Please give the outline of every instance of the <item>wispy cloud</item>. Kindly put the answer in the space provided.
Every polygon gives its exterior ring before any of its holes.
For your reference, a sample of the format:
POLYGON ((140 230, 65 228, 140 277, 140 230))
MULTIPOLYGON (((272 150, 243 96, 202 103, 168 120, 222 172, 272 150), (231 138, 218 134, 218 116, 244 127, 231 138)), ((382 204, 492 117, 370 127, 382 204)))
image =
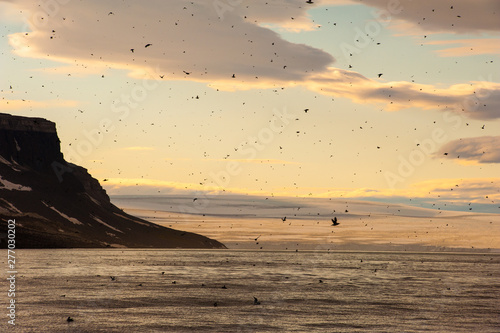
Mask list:
POLYGON ((424 44, 431 45, 437 45, 446 47, 447 48, 435 51, 442 57, 472 56, 482 54, 490 54, 495 55, 500 54, 500 39, 485 38, 481 39, 471 39, 449 40, 443 40, 429 41, 424 44))
POLYGON ((417 199, 429 202, 444 203, 450 202, 459 203, 466 203, 495 204, 500 203, 500 178, 439 179, 435 179, 416 183, 404 189, 394 189, 350 188, 341 189, 310 188, 302 187, 298 193, 296 188, 283 188, 271 192, 252 190, 244 188, 225 188, 200 184, 175 182, 150 179, 126 179, 112 178, 103 184, 110 194, 125 194, 129 193, 146 194, 189 194, 196 195, 225 193, 270 196, 316 197, 331 198, 342 198, 356 200, 376 200, 380 199, 388 202, 394 199, 406 198, 407 202, 411 204, 411 199, 417 199))
POLYGON ((481 163, 500 163, 500 136, 486 136, 482 137, 463 138, 449 142, 440 148, 438 152, 434 155, 437 158, 444 158, 453 159, 457 162, 465 161, 474 162, 474 164, 481 163))
MULTIPOLYGON (((414 34, 418 31, 439 33, 443 32, 458 33, 471 33, 494 32, 500 31, 500 21, 497 14, 500 13, 500 2, 493 0, 479 0, 475 1, 463 0, 445 1, 423 0, 416 1, 408 0, 393 1, 383 0, 364 0, 362 3, 369 6, 375 7, 380 10, 387 10, 391 7, 402 9, 392 19, 408 23, 405 30, 409 33, 414 34)), ((353 0, 350 2, 360 4, 357 0, 353 0)), ((329 3, 335 4, 336 0, 331 0, 329 3)))
POLYGON ((79 101, 67 100, 62 100, 58 99, 41 101, 30 100, 26 100, 0 99, 0 109, 6 111, 18 110, 23 109, 39 109, 56 108, 75 107, 79 105, 79 101))
POLYGON ((418 107, 424 109, 454 110, 461 113, 466 113, 469 117, 481 119, 489 119, 500 118, 500 83, 489 82, 485 81, 466 84, 458 84, 443 88, 427 84, 417 84, 404 81, 396 81, 386 82, 370 79, 356 72, 334 68, 310 77, 306 84, 308 88, 323 94, 349 98, 358 103, 365 104, 378 103, 384 105, 385 110, 392 111, 413 107, 418 107))
MULTIPOLYGON (((59 6, 57 12, 43 18, 51 24, 38 24, 29 20, 32 32, 9 35, 10 41, 17 54, 27 57, 44 58, 82 65, 95 64, 105 64, 114 68, 128 69, 133 72, 155 71, 170 80, 191 80, 203 82, 227 81, 237 85, 272 84, 300 80, 310 73, 324 70, 335 59, 326 52, 306 45, 288 42, 271 30, 260 26, 264 22, 279 24, 290 21, 295 14, 297 18, 306 17, 306 9, 301 6, 284 6, 276 2, 269 5, 257 4, 246 6, 235 6, 233 10, 227 11, 223 21, 219 18, 212 1, 156 2, 153 7, 130 1, 126 8, 120 0, 101 2, 93 0, 83 3, 74 1, 59 6), (273 6, 279 10, 270 10, 273 6), (108 13, 114 8, 113 14, 108 13)), ((38 4, 25 0, 11 0, 30 18, 40 11, 38 4)))
POLYGON ((103 185, 110 194, 125 194, 129 193, 148 194, 196 194, 200 195, 205 194, 218 194, 224 192, 228 193, 247 194, 262 194, 262 192, 254 191, 249 191, 248 189, 232 188, 222 188, 218 186, 212 186, 196 183, 186 183, 180 182, 159 180, 155 179, 133 178, 109 178, 103 185))
POLYGON ((204 159, 208 161, 230 162, 248 163, 255 164, 300 164, 297 162, 290 161, 275 159, 225 159, 221 158, 223 159, 204 159))
POLYGON ((153 147, 148 147, 134 146, 130 146, 132 147, 127 147, 123 148, 123 150, 134 151, 148 151, 155 150, 155 148, 153 147))
POLYGON ((500 203, 500 178, 468 178, 464 179, 434 179, 415 183, 407 188, 401 189, 372 189, 368 188, 348 189, 337 189, 316 194, 315 197, 340 197, 354 199, 365 199, 374 198, 388 200, 392 198, 426 199, 430 202, 443 202, 450 201, 466 203, 472 202, 479 203, 500 203))
MULTIPOLYGON (((279 1, 259 2, 230 6, 221 20, 211 1, 156 2, 150 6, 130 1, 126 6, 119 0, 102 1, 92 0, 82 2, 72 1, 58 7, 52 15, 44 17, 45 24, 36 24, 35 17, 41 20, 40 8, 36 2, 25 0, 10 0, 29 18, 31 32, 13 34, 8 37, 16 53, 24 57, 43 58, 60 61, 83 68, 115 68, 128 70, 132 77, 169 80, 185 80, 203 82, 214 88, 228 91, 291 86, 302 86, 323 94, 349 98, 358 103, 381 103, 385 110, 392 111, 412 107, 427 109, 453 109, 479 119, 494 119, 500 117, 500 84, 487 82, 468 82, 447 87, 417 84, 404 81, 390 81, 369 79, 361 74, 331 67, 335 60, 333 56, 320 49, 287 41, 265 24, 277 25, 289 30, 306 30, 315 28, 306 11, 319 4, 309 5, 303 1, 291 0, 284 4, 279 1)), ((500 30, 498 16, 495 12, 500 3, 493 0, 470 1, 458 0, 453 2, 453 9, 449 3, 426 1, 401 1, 393 16, 394 20, 402 20, 431 31, 475 32, 500 30)), ((387 11, 388 0, 366 0, 363 4, 387 11)), ((482 53, 498 48, 479 41, 475 44, 482 53)), ((464 53, 460 47, 442 50, 443 55, 464 53)), ((335 5, 349 3, 346 1, 325 1, 318 5, 335 5)))

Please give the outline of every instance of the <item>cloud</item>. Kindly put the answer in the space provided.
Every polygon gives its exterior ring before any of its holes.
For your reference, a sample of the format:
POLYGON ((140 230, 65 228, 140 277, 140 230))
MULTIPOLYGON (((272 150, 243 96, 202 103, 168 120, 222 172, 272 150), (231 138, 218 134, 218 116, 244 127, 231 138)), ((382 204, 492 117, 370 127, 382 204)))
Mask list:
MULTIPOLYGON (((81 76, 81 69, 117 68, 127 70, 132 77, 160 80, 186 80, 206 83, 213 88, 230 91, 260 88, 302 86, 323 94, 349 98, 358 103, 380 103, 385 110, 392 111, 413 107, 450 110, 478 119, 500 119, 500 84, 489 82, 472 82, 445 87, 417 84, 403 81, 387 82, 367 78, 359 73, 333 68, 334 58, 323 50, 302 44, 288 42, 265 25, 272 25, 294 31, 315 29, 306 11, 314 6, 298 0, 281 1, 228 2, 221 9, 213 5, 221 2, 205 0, 168 2, 158 0, 148 2, 147 6, 140 2, 115 0, 105 1, 74 1, 45 8, 30 0, 8 0, 27 16, 31 32, 8 35, 16 54, 26 57, 51 59, 70 64, 80 69, 76 74, 81 76)), ((497 6, 497 2, 486 0, 470 3, 464 0, 455 1, 453 11, 444 3, 436 4, 430 1, 401 1, 400 6, 386 7, 399 1, 366 0, 363 4, 392 11, 394 17, 415 23, 426 12, 425 27, 436 31, 459 19, 461 23, 451 30, 472 32, 495 30, 498 24, 490 19, 497 6)), ((358 2, 324 0, 319 5, 335 5, 358 2)))
POLYGON ((472 56, 474 55, 485 54, 491 54, 495 55, 500 54, 500 42, 498 39, 486 38, 481 39, 471 39, 449 40, 445 40, 429 41, 424 44, 431 45, 439 45, 443 46, 452 45, 458 45, 460 46, 446 48, 435 51, 442 57, 472 56))
POLYGON ((305 84, 310 89, 323 94, 349 98, 360 104, 369 104, 376 103, 384 105, 386 110, 394 111, 412 107, 419 107, 423 109, 434 109, 449 110, 466 115, 472 118, 483 119, 491 119, 500 118, 500 83, 484 81, 467 84, 458 84, 443 88, 432 85, 410 83, 405 81, 382 82, 367 78, 356 72, 334 68, 329 68, 329 70, 309 77, 305 84))
POLYGON ((135 151, 150 151, 156 149, 153 147, 148 147, 134 146, 130 146, 132 147, 127 147, 123 148, 124 150, 135 151))
POLYGON ((24 100, 0 99, 0 109, 6 111, 18 110, 23 109, 58 108, 71 107, 75 107, 79 105, 79 101, 65 100, 59 100, 61 99, 53 100, 38 101, 30 100, 24 100))
POLYGON ((454 159, 458 162, 465 160, 477 163, 500 163, 500 136, 485 136, 483 137, 464 138, 448 142, 442 147, 439 150, 435 155, 435 157, 442 158, 449 158, 454 159))
MULTIPOLYGON (((415 35, 415 30, 432 33, 440 33, 445 32, 461 34, 472 33, 496 32, 500 31, 500 2, 496 0, 479 0, 475 1, 465 0, 444 1, 426 0, 364 0, 362 4, 374 7, 380 10, 387 11, 390 15, 391 20, 403 21, 409 24, 399 25, 399 29, 403 28, 407 31, 415 35), (391 11, 392 8, 396 9, 391 11)), ((354 0, 350 2, 359 4, 359 2, 354 0)), ((334 4, 334 0, 328 2, 334 4)))
POLYGON ((500 202, 500 178, 470 178, 466 179, 434 179, 415 183, 407 188, 401 189, 372 189, 368 188, 348 189, 338 189, 314 195, 316 197, 338 197, 354 199, 380 199, 388 201, 392 198, 423 199, 430 202, 434 201, 445 202, 450 201, 466 203, 470 202, 487 204, 500 202))
POLYGON ((196 183, 188 183, 140 178, 135 179, 129 178, 111 178, 102 184, 108 193, 112 195, 137 193, 138 194, 185 194, 201 196, 202 195, 215 195, 223 193, 264 195, 265 194, 261 191, 250 190, 243 188, 225 188, 196 183))
POLYGON ((410 199, 430 203, 436 202, 445 203, 450 202, 459 203, 498 204, 500 200, 500 178, 439 179, 433 179, 412 184, 407 188, 401 189, 341 188, 330 190, 323 188, 301 188, 299 193, 296 188, 281 188, 274 191, 251 190, 244 188, 237 188, 212 186, 196 183, 185 183, 142 178, 134 179, 110 178, 103 185, 110 194, 128 194, 132 193, 145 194, 187 194, 196 195, 225 193, 254 195, 332 198, 338 198, 368 200, 377 200, 387 202, 397 199, 401 202, 411 203, 410 199))
POLYGON ((265 22, 281 25, 288 21, 294 22, 289 15, 297 15, 297 26, 303 26, 307 8, 295 5, 284 6, 272 1, 269 6, 259 5, 236 6, 225 12, 224 19, 220 19, 212 1, 180 1, 176 2, 152 1, 146 6, 140 2, 114 0, 105 2, 94 0, 83 2, 72 1, 52 9, 50 15, 44 14, 38 4, 27 0, 10 0, 28 16, 30 32, 10 35, 9 39, 17 54, 25 57, 44 58, 75 64, 105 64, 111 67, 125 69, 135 73, 154 72, 171 80, 192 80, 202 82, 215 82, 226 86, 237 85, 269 87, 292 81, 300 81, 310 73, 322 71, 335 60, 331 55, 321 50, 302 44, 297 44, 286 41, 273 31, 258 24, 265 22), (278 6, 280 10, 270 10, 265 8, 278 6))
POLYGON ((231 162, 247 163, 258 164, 300 164, 297 162, 293 162, 284 160, 274 159, 225 159, 221 158, 223 159, 206 159, 204 160, 210 161, 231 162))

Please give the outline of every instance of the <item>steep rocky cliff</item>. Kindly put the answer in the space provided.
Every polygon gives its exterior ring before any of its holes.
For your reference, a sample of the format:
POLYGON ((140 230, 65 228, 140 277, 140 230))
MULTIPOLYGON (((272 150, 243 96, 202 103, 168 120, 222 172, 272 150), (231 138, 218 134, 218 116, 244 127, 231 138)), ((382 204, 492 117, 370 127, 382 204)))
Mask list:
MULTIPOLYGON (((16 248, 96 247, 193 248, 226 248, 223 244, 203 236, 163 227, 129 215, 113 205, 105 191, 95 179, 83 168, 65 161, 60 150, 60 143, 54 123, 40 118, 19 117, 0 113, 0 237, 5 235, 8 219, 16 219, 16 248)), ((5 247, 4 238, 1 243, 5 247)))

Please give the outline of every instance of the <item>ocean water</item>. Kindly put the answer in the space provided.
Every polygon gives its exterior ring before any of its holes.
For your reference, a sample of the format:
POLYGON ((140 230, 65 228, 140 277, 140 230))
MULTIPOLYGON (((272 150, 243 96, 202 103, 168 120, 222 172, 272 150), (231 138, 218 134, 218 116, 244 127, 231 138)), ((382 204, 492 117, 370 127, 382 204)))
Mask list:
POLYGON ((500 254, 376 252, 284 251, 217 250, 59 249, 55 250, 17 250, 16 309, 16 326, 11 328, 5 315, 0 327, 1 332, 369 332, 500 332, 500 254), (65 321, 70 315, 74 322, 65 321), (261 304, 254 304, 255 296, 261 304))

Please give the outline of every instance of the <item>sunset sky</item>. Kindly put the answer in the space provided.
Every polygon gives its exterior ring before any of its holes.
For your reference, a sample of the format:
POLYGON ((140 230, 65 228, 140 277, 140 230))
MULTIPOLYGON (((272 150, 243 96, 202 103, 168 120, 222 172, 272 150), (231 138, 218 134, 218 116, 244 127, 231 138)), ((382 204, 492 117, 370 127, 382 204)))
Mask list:
POLYGON ((449 208, 500 213, 500 2, 493 0, 468 1, 326 0, 249 1, 233 0, 154 1, 0 0, 0 112, 43 118, 56 122, 64 158, 86 168, 112 194, 163 194, 230 193, 284 196, 329 197, 374 200, 449 208))

